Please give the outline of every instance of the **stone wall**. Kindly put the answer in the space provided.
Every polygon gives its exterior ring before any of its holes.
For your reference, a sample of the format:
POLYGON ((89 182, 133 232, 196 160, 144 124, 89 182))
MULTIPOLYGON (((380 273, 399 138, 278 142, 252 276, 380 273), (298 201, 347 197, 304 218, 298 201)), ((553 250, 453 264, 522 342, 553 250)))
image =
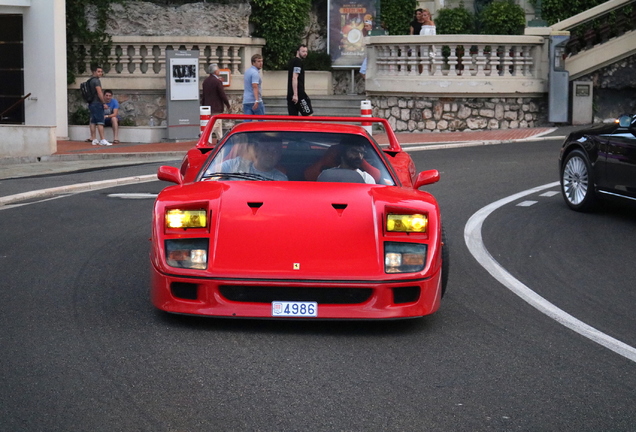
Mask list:
POLYGON ((547 98, 439 98, 383 96, 370 98, 373 107, 373 115, 382 118, 386 118, 394 130, 400 132, 432 132, 495 129, 510 129, 542 126, 547 122, 547 98))
POLYGON ((582 81, 593 81, 593 92, 594 123, 601 122, 605 119, 612 118, 616 118, 623 114, 636 114, 636 54, 578 79, 582 81))
MULTIPOLYGON (((146 91, 142 91, 119 93, 115 90, 114 97, 120 104, 120 108, 119 115, 124 125, 133 126, 149 126, 151 122, 151 117, 155 126, 166 126, 167 122, 166 99, 165 92, 158 94, 154 92, 146 91)), ((78 90, 73 91, 69 91, 69 113, 72 113, 79 109, 87 110, 87 105, 81 97, 78 90)), ((231 111, 226 113, 238 114, 242 113, 242 93, 232 92, 226 92, 227 96, 230 101, 231 111)))
MULTIPOLYGON (((163 6, 141 1, 128 1, 123 4, 112 4, 112 13, 107 22, 106 30, 110 35, 125 36, 200 36, 223 37, 250 37, 249 20, 251 9, 249 0, 243 2, 235 1, 230 4, 204 3, 193 3, 176 6, 163 6)), ((149 90, 143 91, 120 90, 113 88, 114 96, 120 103, 120 117, 125 120, 124 123, 139 126, 148 126, 152 117, 156 126, 167 125, 167 120, 165 91, 158 92, 149 90)), ((69 114, 81 109, 86 109, 86 104, 82 99, 78 90, 68 90, 68 106, 69 114)), ((227 92, 232 108, 232 113, 242 112, 242 94, 227 92)), ((87 11, 88 26, 95 28, 96 22, 95 9, 90 7, 87 11)), ((108 87, 108 72, 103 79, 104 86, 108 87)))
MULTIPOLYGON (((178 6, 162 6, 147 2, 139 1, 127 1, 124 5, 116 3, 112 5, 112 13, 107 22, 106 32, 112 35, 125 36, 206 36, 229 37, 250 37, 249 22, 251 7, 248 0, 244 2, 235 2, 231 4, 205 3, 191 3, 178 6)), ((89 27, 94 28, 96 24, 95 8, 87 10, 89 27)))

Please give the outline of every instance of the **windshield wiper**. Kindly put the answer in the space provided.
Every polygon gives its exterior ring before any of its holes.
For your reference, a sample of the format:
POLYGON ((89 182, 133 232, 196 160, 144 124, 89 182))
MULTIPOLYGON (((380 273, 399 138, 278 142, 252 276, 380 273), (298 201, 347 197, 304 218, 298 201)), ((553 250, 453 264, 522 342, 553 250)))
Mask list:
POLYGON ((258 174, 248 173, 234 172, 230 173, 226 172, 219 172, 217 173, 212 173, 204 175, 201 179, 210 179, 215 177, 224 178, 235 178, 247 180, 254 180, 271 181, 273 180, 258 174))

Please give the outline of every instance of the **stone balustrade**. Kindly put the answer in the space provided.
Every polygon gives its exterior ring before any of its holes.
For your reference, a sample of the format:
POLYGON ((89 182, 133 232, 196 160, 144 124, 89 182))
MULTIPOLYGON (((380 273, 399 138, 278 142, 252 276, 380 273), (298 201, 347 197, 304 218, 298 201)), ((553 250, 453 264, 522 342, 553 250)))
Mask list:
MULTIPOLYGON (((265 39, 237 37, 173 36, 113 36, 111 50, 107 64, 103 65, 105 74, 105 81, 116 80, 108 85, 117 89, 136 90, 152 90, 165 89, 166 63, 166 50, 199 50, 199 73, 201 77, 207 77, 206 67, 213 63, 217 63, 221 69, 230 69, 232 76, 242 76, 245 70, 251 66, 250 58, 253 54, 260 53, 265 43, 265 39)), ((70 89, 78 88, 80 83, 90 75, 90 60, 87 55, 84 67, 84 73, 79 75, 74 84, 69 86, 70 89)), ((242 89, 242 80, 233 79, 229 89, 242 89)), ((90 53, 90 46, 85 46, 84 50, 90 53)))
POLYGON ((367 39, 368 68, 366 78, 366 89, 369 94, 407 94, 446 97, 450 95, 514 97, 523 96, 537 96, 547 91, 547 66, 548 38, 541 36, 438 35, 434 36, 388 36, 372 37, 367 39))

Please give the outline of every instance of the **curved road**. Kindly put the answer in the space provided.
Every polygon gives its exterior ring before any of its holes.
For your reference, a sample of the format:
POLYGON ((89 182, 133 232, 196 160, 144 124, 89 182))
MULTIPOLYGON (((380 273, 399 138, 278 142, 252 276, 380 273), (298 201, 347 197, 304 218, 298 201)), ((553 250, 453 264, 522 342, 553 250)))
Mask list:
MULTIPOLYGON (((636 423, 636 363, 568 329, 521 300, 478 263, 464 243, 464 229, 471 216, 492 203, 530 189, 555 182, 558 141, 414 152, 419 169, 438 168, 443 180, 429 188, 440 201, 451 248, 451 270, 448 293, 438 314, 419 320, 391 322, 337 322, 237 321, 172 316, 156 312, 148 302, 148 243, 153 195, 166 185, 159 182, 138 183, 68 195, 58 199, 38 198, 0 211, 0 283, 1 354, 0 430, 181 431, 238 430, 523 430, 630 431, 636 423)), ((483 222, 481 232, 487 252, 515 278, 559 308, 613 338, 634 347, 636 269, 627 263, 634 256, 633 233, 635 222, 633 208, 610 204, 591 216, 574 213, 563 204, 559 195, 542 196, 549 188, 498 207, 483 222)), ((32 189, 99 179, 141 176, 154 173, 155 165, 3 182, 3 187, 23 192, 16 182, 32 184, 32 189)))

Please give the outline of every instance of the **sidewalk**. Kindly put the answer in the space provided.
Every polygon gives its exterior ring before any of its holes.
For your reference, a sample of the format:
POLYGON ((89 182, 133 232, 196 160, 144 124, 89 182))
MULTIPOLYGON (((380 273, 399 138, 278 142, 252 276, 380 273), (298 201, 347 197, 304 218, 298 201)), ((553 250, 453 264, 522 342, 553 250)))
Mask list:
MULTIPOLYGON (((44 156, 37 158, 10 158, 0 159, 0 179, 16 178, 76 171, 109 166, 119 166, 168 161, 179 161, 197 141, 179 142, 141 143, 122 143, 110 146, 93 146, 90 142, 70 141, 57 141, 57 153, 50 156, 44 156)), ((396 134, 398 139, 405 149, 414 148, 443 148, 474 145, 482 145, 531 140, 562 139, 576 127, 549 128, 535 128, 457 132, 401 133, 396 134)), ((384 133, 373 136, 381 145, 388 142, 384 133)))

